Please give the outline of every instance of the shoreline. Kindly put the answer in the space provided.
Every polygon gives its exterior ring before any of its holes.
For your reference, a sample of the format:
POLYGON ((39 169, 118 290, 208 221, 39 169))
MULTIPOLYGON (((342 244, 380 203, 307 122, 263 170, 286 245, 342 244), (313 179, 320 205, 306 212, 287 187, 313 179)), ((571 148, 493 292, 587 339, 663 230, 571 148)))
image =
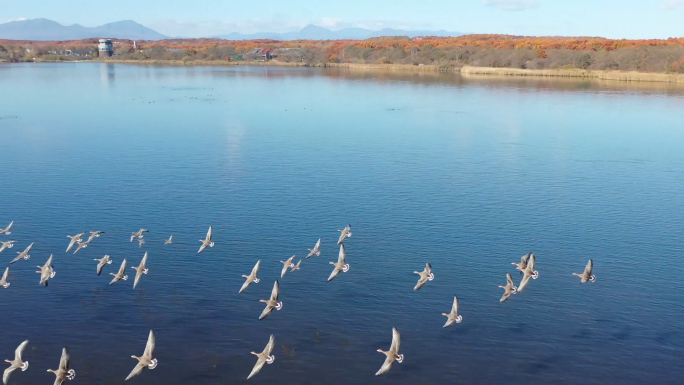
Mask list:
POLYGON ((310 64, 299 62, 280 62, 204 60, 195 60, 184 62, 180 60, 137 60, 107 59, 105 60, 71 61, 45 61, 41 63, 62 63, 77 62, 110 63, 145 65, 194 66, 263 66, 286 67, 335 68, 359 71, 377 71, 431 73, 448 73, 459 74, 465 78, 487 76, 485 77, 526 78, 569 78, 626 82, 645 82, 679 84, 684 84, 684 74, 666 73, 655 73, 631 71, 617 71, 566 69, 545 69, 541 70, 466 66, 461 67, 450 65, 422 65, 392 64, 358 63, 322 63, 310 64))

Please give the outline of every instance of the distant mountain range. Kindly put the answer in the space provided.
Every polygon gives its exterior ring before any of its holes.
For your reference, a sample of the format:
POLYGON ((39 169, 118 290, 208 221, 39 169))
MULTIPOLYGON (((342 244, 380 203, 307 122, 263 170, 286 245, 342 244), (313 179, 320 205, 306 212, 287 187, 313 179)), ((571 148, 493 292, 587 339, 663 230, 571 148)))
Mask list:
MULTIPOLYGON (((76 24, 66 26, 51 20, 42 18, 29 20, 7 22, 0 25, 0 39, 48 41, 59 40, 76 40, 90 38, 114 38, 136 40, 159 40, 171 38, 130 20, 119 21, 96 27, 86 27, 76 24)), ((406 36, 410 37, 423 36, 460 36, 464 33, 443 31, 382 29, 377 31, 361 28, 347 28, 335 31, 314 25, 309 25, 298 31, 281 33, 271 32, 262 32, 250 34, 231 33, 211 37, 233 40, 269 39, 280 40, 332 40, 347 39, 364 40, 370 38, 386 36, 406 36)))
POLYGON ((314 25, 309 25, 298 31, 282 33, 268 32, 262 32, 250 34, 233 33, 214 36, 220 38, 230 40, 274 39, 275 40, 334 40, 347 39, 364 40, 370 38, 386 36, 406 36, 410 37, 425 36, 460 36, 465 34, 458 32, 451 32, 443 30, 436 31, 424 30, 401 30, 393 29, 371 30, 360 28, 347 28, 335 31, 314 25))
POLYGON ((42 41, 61 40, 76 40, 90 38, 115 38, 137 40, 156 40, 167 39, 168 37, 131 20, 127 20, 110 23, 96 27, 86 27, 76 24, 65 26, 54 21, 46 19, 31 19, 33 20, 14 21, 0 24, 0 39, 23 40, 38 40, 42 41))

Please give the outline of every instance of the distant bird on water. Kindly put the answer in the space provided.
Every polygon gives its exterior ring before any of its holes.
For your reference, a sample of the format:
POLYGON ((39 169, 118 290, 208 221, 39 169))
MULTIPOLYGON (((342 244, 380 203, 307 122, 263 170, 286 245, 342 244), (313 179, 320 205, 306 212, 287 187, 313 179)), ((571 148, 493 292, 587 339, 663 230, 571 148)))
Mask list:
POLYGON ((117 273, 110 273, 110 275, 114 276, 113 280, 108 284, 111 285, 123 279, 123 280, 127 280, 127 275, 125 274, 126 266, 126 259, 124 259, 117 273))
POLYGON ((56 377, 54 385, 62 385, 65 380, 74 380, 76 373, 73 369, 70 369, 70 357, 67 348, 63 348, 58 370, 47 369, 47 373, 48 372, 54 373, 56 377))
POLYGON ((53 278, 56 274, 52 266, 53 256, 51 254, 45 265, 41 266, 37 266, 40 270, 35 272, 41 274, 39 283, 47 287, 48 285, 48 279, 53 278))
POLYGON ((344 240, 344 239, 352 236, 351 229, 351 225, 349 224, 342 230, 337 230, 341 233, 337 243, 338 245, 342 243, 344 240))
POLYGON ((536 258, 534 254, 530 254, 529 258, 528 258, 526 267, 523 271, 523 277, 518 287, 517 291, 518 293, 523 291, 529 283, 531 278, 536 280, 540 274, 535 270, 535 266, 536 258))
POLYGON ((17 241, 9 240, 11 241, 0 241, 1 246, 0 247, 0 252, 5 251, 3 250, 11 248, 15 245, 13 244, 17 241))
POLYGON ((35 243, 31 243, 25 250, 21 252, 17 252, 18 255, 9 263, 12 264, 22 259, 27 260, 31 257, 30 256, 29 254, 34 244, 35 243))
POLYGON ((280 293, 279 282, 276 280, 273 287, 270 298, 267 300, 260 300, 260 302, 266 303, 266 306, 259 317, 259 321, 263 319, 270 315, 273 309, 280 310, 282 307, 282 302, 277 301, 280 293))
POLYGON ((172 243, 173 235, 171 235, 165 242, 164 244, 167 245, 172 243))
POLYGON ((292 262, 295 257, 294 255, 293 255, 285 261, 279 261, 284 264, 284 265, 281 271, 281 278, 283 278, 288 269, 294 267, 294 265, 292 262))
POLYGON ((132 378, 137 376, 146 368, 152 369, 156 368, 158 362, 156 358, 153 358, 156 341, 154 334, 152 330, 150 331, 147 342, 143 355, 140 357, 133 355, 130 357, 137 359, 139 362, 125 379, 126 381, 132 378))
POLYGON ((0 286, 2 286, 3 288, 7 288, 11 285, 10 284, 7 280, 9 271, 9 267, 7 267, 3 274, 1 279, 0 280, 0 286))
POLYGON ((73 236, 71 236, 67 235, 67 237, 71 239, 69 244, 66 250, 66 253, 68 253, 76 243, 81 243, 82 237, 85 233, 81 233, 73 236))
POLYGON ((238 293, 242 293, 252 282, 257 283, 260 281, 257 277, 257 276, 261 263, 259 259, 249 275, 242 275, 242 277, 246 278, 246 280, 243 284, 238 293))
POLYGON ((30 341, 26 340, 19 345, 15 351, 15 356, 14 360, 4 360, 11 365, 4 371, 3 378, 3 384, 7 384, 10 376, 13 371, 17 369, 24 371, 29 367, 29 361, 22 361, 22 353, 29 342, 30 341))
POLYGON ((19 252, 17 252, 17 256, 10 262, 10 265, 17 261, 21 259, 25 259, 27 260, 32 257, 28 254, 30 253, 32 248, 33 248, 33 243, 26 248, 26 250, 19 252))
POLYGON ((256 355, 258 359, 247 379, 251 378, 259 372, 266 363, 271 365, 274 361, 275 357, 271 354, 274 347, 274 337, 275 336, 271 335, 268 343, 265 348, 261 353, 257 353, 252 351, 251 354, 256 355))
POLYGON ((454 297, 452 308, 450 312, 451 313, 442 313, 442 315, 446 316, 447 320, 444 326, 443 327, 445 328, 450 326, 454 324, 455 323, 461 323, 462 319, 462 316, 458 314, 458 311, 459 301, 457 297, 454 297))
POLYGON ((580 284, 581 283, 585 283, 588 281, 595 282, 596 278, 595 277, 592 273, 593 269, 593 260, 590 259, 587 264, 583 273, 582 274, 574 273, 572 274, 581 278, 580 284))
POLYGON ((432 267, 430 263, 426 263, 426 267, 425 268, 422 272, 414 271, 415 274, 419 274, 420 276, 419 280, 414 288, 414 290, 418 290, 422 288, 428 281, 432 281, 434 279, 434 275, 432 272, 432 267))
POLYGON ((134 284, 133 288, 135 289, 143 273, 144 274, 148 274, 149 269, 146 268, 146 262, 148 257, 148 253, 146 252, 143 257, 139 266, 135 267, 131 267, 136 270, 136 276, 135 274, 134 284))
POLYGON ((138 238, 142 238, 144 233, 149 231, 146 229, 140 229, 139 231, 131 233, 130 242, 132 243, 134 239, 138 238))
POLYGON ((93 260, 98 261, 97 270, 97 275, 100 276, 104 266, 107 264, 112 264, 112 262, 109 255, 105 255, 103 258, 99 259, 95 259, 93 260))
POLYGON ((504 286, 498 286, 499 288, 503 288, 504 292, 500 300, 500 302, 504 302, 513 294, 517 294, 518 290, 516 286, 514 284, 512 277, 509 272, 506 274, 507 280, 507 284, 504 286))
POLYGON ((319 256, 320 256, 320 250, 319 250, 321 243, 321 238, 319 238, 313 249, 308 249, 309 253, 306 258, 309 258, 314 255, 319 256))
POLYGON ((10 235, 11 233, 11 229, 13 225, 13 221, 5 228, 4 229, 0 228, 0 235, 4 234, 5 235, 10 235))
POLYGON ((400 363, 403 362, 404 356, 403 354, 398 354, 400 346, 400 334, 397 329, 393 327, 392 330, 392 340, 391 345, 389 351, 385 351, 378 349, 377 351, 382 353, 386 355, 386 359, 381 367, 375 375, 378 376, 385 374, 390 370, 395 361, 400 363))
POLYGON ((211 241, 212 236, 213 232, 213 228, 214 227, 210 226, 207 233, 206 238, 202 240, 203 239, 198 240, 203 243, 202 244, 198 250, 198 254, 205 250, 208 247, 213 247, 215 243, 211 241))
POLYGON ((344 244, 340 244, 340 248, 338 256, 338 261, 329 263, 335 266, 328 279, 327 280, 328 282, 332 280, 341 272, 347 272, 349 269, 349 264, 346 264, 346 249, 344 244))

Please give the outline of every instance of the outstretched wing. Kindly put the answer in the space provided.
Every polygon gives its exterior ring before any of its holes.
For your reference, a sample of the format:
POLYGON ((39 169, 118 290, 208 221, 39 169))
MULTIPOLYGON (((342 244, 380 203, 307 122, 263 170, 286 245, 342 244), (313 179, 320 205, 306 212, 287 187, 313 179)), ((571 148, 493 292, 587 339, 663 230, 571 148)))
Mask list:
POLYGON ((270 355, 274 347, 274 335, 270 335, 270 337, 269 341, 266 346, 264 350, 263 349, 263 354, 267 356, 270 355))
POLYGON ((335 267, 331 274, 327 280, 327 281, 331 281, 333 279, 340 273, 341 269, 338 265, 335 265, 335 267))
POLYGON ((527 261, 527 269, 531 272, 533 272, 535 267, 536 257, 535 258, 534 254, 530 254, 530 255, 527 261))
POLYGON ((508 299, 511 295, 511 292, 505 291, 502 296, 500 300, 501 304, 502 303, 508 300, 508 299))
POLYGON ((105 262, 107 261, 103 260, 99 262, 97 266, 97 275, 100 276, 104 266, 107 263, 105 262))
POLYGON ((256 276, 258 273, 260 266, 261 263, 259 259, 258 261, 253 268, 250 275, 254 277, 256 277, 256 276))
POLYGON ((277 301, 279 297, 280 291, 279 285, 279 281, 277 280, 276 280, 273 287, 270 299, 274 301, 277 301))
POLYGON ((321 243, 321 239, 320 237, 314 247, 314 250, 318 250, 320 247, 321 243))
POLYGON ((70 357, 67 348, 63 348, 59 366, 59 369, 66 371, 70 370, 69 369, 70 361, 70 357))
POLYGON ((23 258, 23 252, 18 252, 17 258, 16 256, 10 263, 11 264, 12 264, 18 261, 23 258))
POLYGON ((397 329, 393 326, 392 333, 392 342, 389 350, 395 353, 398 353, 400 346, 400 334, 397 329))
POLYGON ((251 372, 247 378, 248 379, 249 379, 255 375, 261 370, 264 365, 266 361, 260 357, 259 357, 256 363, 251 372))
POLYGON ((274 307, 266 303, 266 306, 262 312, 259 317, 259 320, 261 320, 265 318, 272 312, 273 308, 274 307))
POLYGON ((48 260, 45 265, 45 267, 50 267, 52 266, 53 256, 52 254, 51 254, 48 260))
POLYGON ((207 241, 211 241, 212 236, 213 232, 213 228, 210 224, 210 226, 207 233, 206 239, 207 241))
POLYGON ((428 276, 431 272, 432 268, 432 267, 430 263, 426 263, 426 266, 424 271, 427 273, 428 276))
POLYGON ((25 348, 29 342, 29 340, 26 340, 20 344, 15 351, 15 360, 22 361, 22 354, 25 348))
POLYGON ((457 314, 458 314, 458 311, 459 301, 457 297, 454 297, 454 299, 452 307, 452 313, 457 314))
POLYGON ((152 330, 150 330, 145 350, 143 354, 144 357, 152 358, 154 351, 156 343, 156 340, 154 334, 152 330))
POLYGON ((139 375, 145 367, 145 365, 139 362, 134 368, 128 376, 126 377, 125 381, 129 380, 130 379, 139 375))
POLYGON ((8 278, 9 268, 8 266, 3 274, 2 278, 1 280, 6 282, 7 278, 8 278))
POLYGON ((418 279, 416 286, 415 284, 414 290, 418 290, 421 288, 427 283, 428 279, 428 275, 426 275, 423 273, 421 273, 420 276, 419 281, 418 279))
POLYGON ((507 286, 511 286, 510 287, 514 286, 514 283, 511 275, 509 274, 511 273, 507 273, 506 275, 507 279, 507 286))
POLYGON ((525 272, 520 284, 518 287, 517 291, 520 292, 522 292, 526 287, 529 283, 532 276, 532 275, 526 272, 525 272))
POLYGON ((344 265, 345 264, 346 254, 346 249, 344 245, 345 244, 340 244, 340 248, 338 256, 338 264, 344 265))
POLYGON ((148 257, 148 253, 146 251, 140 264, 140 266, 143 270, 146 266, 147 261, 148 257))
POLYGON ((590 259, 587 264, 584 271, 584 275, 587 277, 590 277, 592 273, 593 267, 593 260, 590 259))
POLYGON ((378 376, 386 374, 391 368, 395 360, 389 357, 386 357, 385 361, 381 367, 375 375, 378 376))
POLYGON ((3 374, 3 384, 7 384, 9 379, 10 375, 16 368, 15 368, 11 366, 6 369, 5 370, 3 374))
POLYGON ((125 273, 126 265, 127 263, 125 258, 122 263, 118 272, 119 275, 123 275, 125 273))

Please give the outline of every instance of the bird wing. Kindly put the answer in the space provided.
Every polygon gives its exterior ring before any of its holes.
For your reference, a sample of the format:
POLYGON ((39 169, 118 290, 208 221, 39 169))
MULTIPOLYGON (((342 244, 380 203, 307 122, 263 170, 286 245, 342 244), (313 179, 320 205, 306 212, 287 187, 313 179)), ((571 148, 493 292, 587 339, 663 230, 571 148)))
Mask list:
POLYGON ((151 359, 153 355, 156 343, 156 340, 154 334, 152 330, 150 330, 150 331, 145 349, 143 356, 151 359))
POLYGON ((452 313, 454 314, 458 314, 458 311, 459 301, 457 297, 454 297, 454 299, 452 307, 452 313))
POLYGON ((526 272, 525 272, 523 277, 521 281, 517 291, 520 292, 522 292, 526 287, 529 283, 532 275, 526 272))
POLYGON ((145 253, 139 267, 143 270, 145 269, 147 260, 148 258, 148 254, 146 251, 145 253))
POLYGON ((258 273, 260 266, 261 263, 259 259, 253 268, 250 275, 250 277, 251 275, 254 279, 258 273))
POLYGON ((6 369, 5 370, 3 376, 3 384, 7 384, 7 383, 9 379, 10 375, 16 368, 12 366, 11 366, 6 369))
POLYGON ((431 272, 432 268, 432 267, 430 263, 426 263, 426 266, 424 271, 427 273, 428 276, 431 272))
POLYGON ((213 232, 213 228, 211 225, 208 230, 207 236, 206 237, 206 241, 211 241, 212 236, 213 232))
POLYGON ((391 358, 388 356, 381 367, 375 375, 378 376, 383 375, 388 372, 391 368, 395 360, 391 358))
POLYGON ((418 290, 424 286, 428 280, 428 279, 427 275, 421 274, 420 273, 420 277, 415 287, 414 286, 414 290, 418 290))
POLYGON ((126 266, 126 259, 124 259, 122 263, 118 272, 118 275, 122 275, 123 276, 125 272, 126 266))
POLYGON ((314 250, 318 250, 320 247, 321 243, 321 239, 320 237, 314 247, 314 250))
POLYGON ((66 252, 69 252, 72 247, 73 247, 76 242, 76 239, 72 238, 69 244, 67 250, 66 248, 66 252))
POLYGON ((99 262, 97 266, 97 275, 100 276, 104 266, 107 263, 105 262, 107 261, 103 260, 99 262))
POLYGON ((53 256, 54 255, 51 255, 45 265, 45 267, 50 267, 52 266, 53 256))
POLYGON ((1 281, 2 279, 2 281, 6 281, 8 277, 9 269, 9 268, 8 266, 3 274, 1 281))
POLYGON ((133 288, 136 288, 143 273, 142 273, 144 269, 143 270, 142 265, 137 268, 136 269, 136 273, 134 281, 134 284, 133 288))
POLYGON ((273 287, 270 299, 274 301, 277 301, 280 293, 279 282, 280 281, 276 280, 273 287))
POLYGON ((13 259, 13 260, 9 263, 12 264, 18 261, 23 258, 23 256, 24 252, 18 252, 18 256, 13 259))
POLYGON ((505 291, 502 296, 500 300, 501 303, 505 302, 511 296, 511 292, 507 291, 505 291))
POLYGON ((274 336, 272 335, 270 335, 270 337, 269 341, 264 349, 262 354, 269 356, 271 353, 274 347, 274 336))
POLYGON ((239 293, 243 292, 251 283, 253 281, 249 278, 248 277, 241 287, 239 291, 239 293))
POLYGON ((584 276, 589 277, 591 276, 593 268, 593 260, 590 259, 587 264, 584 271, 584 276))
POLYGON ((532 272, 533 272, 535 267, 536 257, 533 255, 535 254, 530 254, 530 257, 528 258, 527 265, 527 269, 532 272))
POLYGON ((393 327, 392 332, 392 342, 389 350, 395 353, 398 353, 400 346, 400 334, 397 329, 393 327))
POLYGON ((251 372, 247 378, 248 379, 249 379, 255 375, 261 370, 264 365, 266 361, 266 360, 262 358, 259 356, 257 361, 251 372))
POLYGON ((272 311, 274 307, 267 303, 265 309, 264 309, 259 317, 259 320, 261 320, 268 316, 272 311))
POLYGON ((338 265, 335 265, 335 267, 331 274, 327 280, 327 281, 331 281, 333 279, 340 273, 341 269, 338 265))
POLYGON ((200 247, 198 251, 198 254, 205 250, 207 248, 208 244, 203 241, 203 243, 200 247))
POLYGON ((145 365, 139 362, 138 363, 131 372, 126 378, 126 381, 134 377, 139 375, 145 367, 145 365))
POLYGON ((20 344, 15 351, 15 360, 22 361, 22 354, 25 348, 29 342, 29 340, 26 340, 20 344))
POLYGON ((511 275, 509 274, 511 273, 507 273, 506 275, 507 279, 507 286, 511 286, 510 287, 514 286, 514 283, 511 275))
POLYGON ((70 358, 67 348, 65 348, 67 347, 63 348, 59 366, 59 369, 66 371, 68 371, 69 370, 70 358))
POLYGON ((4 230, 3 232, 9 232, 11 229, 13 225, 13 220, 4 230))
POLYGON ((347 229, 346 228, 343 230, 338 230, 341 231, 341 234, 338 240, 337 244, 341 244, 345 237, 346 237, 346 233, 347 229))
POLYGON ((134 242, 132 241, 136 238, 137 234, 138 233, 131 233, 130 242, 134 242))
POLYGON ((344 245, 345 244, 340 244, 340 248, 338 256, 338 264, 344 265, 345 264, 346 254, 346 249, 344 245))

